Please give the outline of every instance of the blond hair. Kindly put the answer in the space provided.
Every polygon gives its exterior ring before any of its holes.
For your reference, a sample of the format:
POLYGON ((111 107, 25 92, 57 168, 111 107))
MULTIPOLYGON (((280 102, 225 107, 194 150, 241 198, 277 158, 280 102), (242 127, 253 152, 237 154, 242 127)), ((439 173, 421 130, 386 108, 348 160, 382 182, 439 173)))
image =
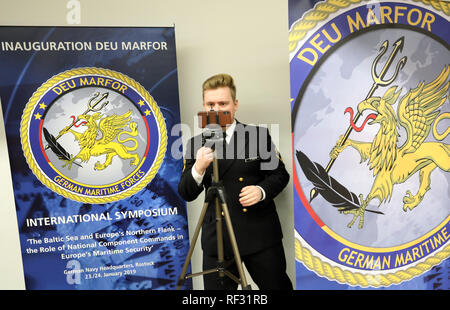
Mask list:
POLYGON ((203 91, 203 95, 206 90, 215 89, 222 87, 228 87, 230 90, 233 101, 233 102, 236 101, 236 87, 233 79, 230 75, 226 74, 218 74, 209 78, 203 83, 202 87, 203 91))

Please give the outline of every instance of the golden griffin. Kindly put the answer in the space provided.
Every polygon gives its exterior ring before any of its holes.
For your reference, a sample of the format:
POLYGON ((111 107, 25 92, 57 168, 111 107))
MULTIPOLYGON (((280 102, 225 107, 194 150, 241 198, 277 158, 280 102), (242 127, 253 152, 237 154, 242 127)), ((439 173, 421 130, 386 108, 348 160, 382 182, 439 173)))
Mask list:
POLYGON ((360 195, 361 205, 359 209, 343 211, 349 213, 355 215, 347 227, 352 226, 359 216, 359 228, 363 227, 365 209, 371 200, 377 198, 380 204, 389 200, 393 192, 393 186, 404 182, 417 172, 419 172, 420 187, 414 196, 409 189, 403 199, 403 211, 411 210, 419 205, 427 191, 431 189, 431 181, 430 176, 435 167, 447 172, 450 172, 450 146, 441 142, 423 142, 432 130, 434 139, 441 141, 450 133, 450 127, 440 134, 437 130, 437 125, 441 120, 450 118, 450 113, 446 112, 440 114, 440 109, 447 100, 449 85, 448 79, 450 67, 446 66, 435 80, 429 83, 420 82, 416 88, 410 90, 401 98, 397 108, 397 118, 392 107, 400 96, 401 90, 397 92, 397 86, 390 87, 382 97, 371 97, 359 103, 357 110, 361 113, 366 110, 375 111, 376 116, 369 124, 379 124, 380 128, 372 142, 364 142, 348 139, 341 145, 343 136, 340 137, 336 145, 330 152, 330 158, 335 159, 346 147, 351 147, 358 151, 361 157, 361 163, 368 160, 369 169, 373 171, 375 179, 369 193, 364 199, 362 194, 360 195), (407 135, 406 141, 401 147, 397 146, 399 125, 405 128, 407 135))
POLYGON ((72 130, 69 125, 58 134, 62 135, 68 132, 72 133, 77 141, 81 149, 77 155, 68 160, 64 167, 67 166, 69 170, 73 162, 78 158, 83 162, 88 162, 91 156, 100 156, 106 154, 106 159, 104 163, 96 162, 94 168, 96 170, 103 170, 112 163, 113 157, 117 155, 123 159, 131 159, 130 165, 138 165, 140 159, 139 155, 133 153, 138 147, 138 141, 132 137, 138 136, 137 125, 135 122, 130 122, 131 110, 121 115, 114 114, 109 116, 103 117, 104 115, 100 113, 95 113, 91 115, 85 114, 79 116, 78 119, 85 121, 88 128, 82 133, 72 130), (129 141, 135 143, 130 147, 123 144, 129 141), (121 136, 125 134, 132 136, 124 139, 121 136), (100 131, 102 137, 96 139, 100 131), (130 130, 124 130, 128 126, 130 130), (113 141, 117 138, 117 142, 113 141))

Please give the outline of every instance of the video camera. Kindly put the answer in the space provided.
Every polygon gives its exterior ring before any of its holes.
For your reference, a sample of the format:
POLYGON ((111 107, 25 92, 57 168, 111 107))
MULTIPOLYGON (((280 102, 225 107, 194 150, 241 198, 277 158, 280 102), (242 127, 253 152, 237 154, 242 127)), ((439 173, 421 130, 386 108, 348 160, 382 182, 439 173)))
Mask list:
POLYGON ((231 124, 231 116, 229 112, 225 111, 216 111, 213 110, 209 111, 203 111, 198 113, 199 121, 199 128, 205 128, 205 130, 202 134, 202 145, 214 149, 216 144, 223 141, 225 134, 225 130, 227 125, 231 124))

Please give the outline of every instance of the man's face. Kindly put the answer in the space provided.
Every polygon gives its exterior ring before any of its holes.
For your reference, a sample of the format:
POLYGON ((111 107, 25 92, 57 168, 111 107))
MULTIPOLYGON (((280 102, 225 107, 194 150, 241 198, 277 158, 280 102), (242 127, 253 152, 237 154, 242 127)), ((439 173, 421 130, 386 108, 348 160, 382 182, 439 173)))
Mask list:
POLYGON ((205 111, 212 111, 210 110, 218 111, 229 112, 231 116, 231 122, 233 122, 235 114, 238 108, 238 99, 234 103, 233 101, 229 87, 221 87, 216 89, 212 89, 204 91, 203 98, 204 103, 203 104, 205 111))

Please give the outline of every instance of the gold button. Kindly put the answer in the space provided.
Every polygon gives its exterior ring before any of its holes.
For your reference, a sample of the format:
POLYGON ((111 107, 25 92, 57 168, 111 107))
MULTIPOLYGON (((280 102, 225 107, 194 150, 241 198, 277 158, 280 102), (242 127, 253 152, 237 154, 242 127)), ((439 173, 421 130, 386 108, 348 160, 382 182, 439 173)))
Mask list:
POLYGON ((224 216, 224 212, 222 210, 221 215, 224 216))
POLYGON ((244 180, 243 177, 240 177, 238 180, 241 182, 244 180))
POLYGON ((247 212, 247 208, 243 208, 243 211, 244 213, 247 212))

